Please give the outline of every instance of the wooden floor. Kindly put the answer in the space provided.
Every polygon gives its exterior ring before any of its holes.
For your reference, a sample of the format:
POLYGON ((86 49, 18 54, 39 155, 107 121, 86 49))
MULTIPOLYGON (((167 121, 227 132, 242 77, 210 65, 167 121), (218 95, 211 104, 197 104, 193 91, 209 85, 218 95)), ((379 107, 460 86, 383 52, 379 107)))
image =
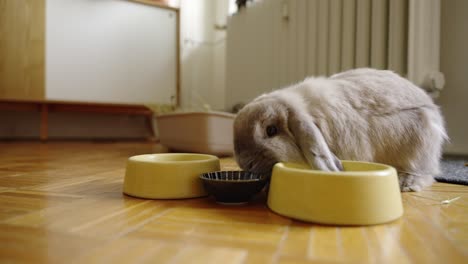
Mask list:
MULTIPOLYGON (((468 263, 468 186, 453 185, 438 183, 423 192, 403 194, 405 213, 402 218, 389 224, 367 227, 345 227, 325 226, 295 221, 276 215, 265 206, 265 196, 260 195, 250 205, 233 207, 218 205, 210 198, 166 201, 137 199, 122 195, 122 185, 126 159, 131 155, 164 151, 160 146, 142 143, 0 143, 0 262, 54 263, 303 263, 345 262, 350 263, 468 263), (441 202, 458 197, 459 199, 447 204, 441 202)), ((225 169, 237 168, 232 159, 222 160, 225 169)))

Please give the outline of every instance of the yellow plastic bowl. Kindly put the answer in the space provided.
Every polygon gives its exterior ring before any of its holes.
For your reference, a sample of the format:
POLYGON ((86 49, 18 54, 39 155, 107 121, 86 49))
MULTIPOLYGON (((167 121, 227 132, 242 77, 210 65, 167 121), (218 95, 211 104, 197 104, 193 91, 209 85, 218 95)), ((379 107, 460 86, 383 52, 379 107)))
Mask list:
POLYGON ((149 154, 130 157, 127 162, 123 193, 137 197, 155 199, 175 199, 201 197, 207 195, 199 177, 202 173, 221 170, 219 160, 216 156, 200 154, 173 153, 169 154, 149 154))
POLYGON ((287 163, 278 163, 274 166, 270 186, 268 198, 268 205, 270 209, 279 214, 300 220, 325 224, 350 225, 370 225, 384 223, 397 219, 403 215, 403 209, 397 173, 393 167, 382 164, 350 161, 343 161, 344 172, 329 172, 313 170, 301 164, 287 163))

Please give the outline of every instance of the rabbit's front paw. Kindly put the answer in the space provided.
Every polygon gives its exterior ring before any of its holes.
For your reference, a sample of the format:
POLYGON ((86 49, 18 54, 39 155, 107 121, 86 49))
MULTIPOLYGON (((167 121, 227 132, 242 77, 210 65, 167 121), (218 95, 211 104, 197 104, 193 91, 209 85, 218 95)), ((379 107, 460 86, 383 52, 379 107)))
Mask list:
POLYGON ((433 177, 431 175, 427 175, 415 174, 404 172, 399 172, 398 175, 399 179, 400 189, 403 192, 418 192, 422 190, 424 188, 431 185, 434 181, 433 177))

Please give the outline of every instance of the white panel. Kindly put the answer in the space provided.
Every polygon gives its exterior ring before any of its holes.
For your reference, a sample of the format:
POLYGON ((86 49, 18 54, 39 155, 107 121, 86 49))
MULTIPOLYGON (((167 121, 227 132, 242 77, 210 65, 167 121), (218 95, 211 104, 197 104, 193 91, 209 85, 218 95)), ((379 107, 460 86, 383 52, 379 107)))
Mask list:
POLYGON ((387 65, 387 47, 388 25, 388 0, 372 0, 372 4, 371 41, 371 67, 379 69, 386 69, 387 65))
POLYGON ((262 45, 262 47, 265 51, 264 55, 265 57, 265 63, 261 66, 265 68, 265 88, 269 90, 270 89, 275 89, 279 87, 277 80, 273 77, 276 73, 275 56, 276 56, 275 49, 274 36, 277 29, 272 26, 272 22, 275 18, 274 9, 274 2, 270 1, 263 1, 262 12, 261 17, 262 25, 260 30, 264 30, 262 45))
POLYGON ((269 19, 273 34, 271 43, 272 51, 271 55, 273 59, 271 65, 269 66, 273 68, 273 73, 270 77, 273 81, 272 88, 278 88, 281 86, 281 82, 280 73, 282 69, 282 65, 280 65, 280 46, 281 48, 280 41, 280 34, 282 21, 281 14, 281 6, 280 4, 281 0, 273 0, 269 1, 270 18, 269 19))
POLYGON ((48 0, 46 10, 47 14, 46 29, 46 99, 80 101, 134 103, 172 103, 171 97, 176 94, 176 17, 174 11, 171 11, 125 1, 112 0, 102 1, 72 0, 48 0))
POLYGON ((290 84, 296 82, 299 78, 297 68, 298 70, 297 63, 297 55, 298 57, 297 50, 297 24, 298 22, 296 8, 297 4, 297 0, 287 0, 288 8, 288 35, 287 39, 288 55, 287 57, 288 73, 287 83, 290 84))
MULTIPOLYGON (((241 75, 236 77, 242 79, 242 89, 246 89, 248 97, 254 97, 257 91, 262 91, 262 79, 258 77, 262 75, 262 70, 260 67, 256 68, 255 65, 261 60, 258 58, 263 48, 259 40, 259 36, 260 32, 258 32, 259 28, 258 20, 262 20, 258 16, 258 9, 249 8, 242 10, 242 14, 245 18, 242 30, 245 31, 244 44, 237 49, 238 56, 243 53, 242 57, 244 58, 240 66, 243 70, 241 75), (256 87, 256 90, 251 88, 256 87)), ((243 99, 242 103, 247 103, 243 99)))
POLYGON ((340 71, 341 61, 341 36, 342 32, 341 28, 342 24, 341 22, 342 16, 342 0, 330 0, 329 20, 329 44, 328 57, 329 61, 328 68, 328 75, 331 75, 340 71))
POLYGON ((213 53, 213 82, 212 93, 210 97, 205 99, 212 99, 207 102, 211 105, 211 109, 221 110, 225 108, 225 97, 226 83, 225 85, 226 77, 225 78, 226 70, 225 71, 226 64, 225 58, 226 50, 226 45, 225 41, 220 41, 215 45, 213 53))
POLYGON ((307 0, 297 0, 297 7, 296 5, 297 13, 297 46, 296 44, 297 52, 297 71, 298 81, 304 79, 307 75, 306 70, 307 72, 307 12, 307 0))
POLYGON ((249 25, 253 22, 252 14, 253 16, 252 10, 245 9, 233 15, 228 26, 229 31, 228 34, 227 51, 228 73, 228 89, 232 92, 232 96, 227 98, 229 106, 240 102, 245 103, 252 97, 253 97, 255 92, 252 88, 259 82, 253 77, 254 74, 258 74, 258 69, 254 69, 252 65, 254 51, 261 47, 256 41, 253 25, 249 25))
POLYGON ((356 12, 356 5, 355 0, 343 0, 342 25, 341 58, 341 69, 342 71, 354 68, 355 62, 355 34, 356 12))
MULTIPOLYGON (((263 1, 257 3, 258 7, 257 9, 258 15, 256 16, 258 21, 253 23, 259 23, 256 33, 260 39, 258 39, 258 42, 261 46, 256 50, 253 51, 262 57, 255 58, 254 54, 253 59, 261 63, 259 66, 256 66, 254 62, 251 67, 261 67, 261 69, 259 69, 262 73, 260 77, 262 78, 262 83, 258 84, 262 91, 267 91, 277 87, 275 80, 271 77, 275 74, 275 68, 273 67, 274 59, 274 50, 272 45, 274 32, 275 29, 271 26, 271 22, 273 14, 272 9, 273 4, 269 1, 263 1)), ((251 70, 255 74, 256 70, 251 70)))
POLYGON ((370 32, 371 24, 370 26, 371 18, 371 0, 357 0, 356 29, 356 52, 355 65, 357 68, 362 67, 368 67, 370 64, 370 32))
POLYGON ((242 95, 245 92, 241 90, 242 86, 242 82, 243 78, 241 78, 243 69, 241 66, 241 62, 243 58, 239 58, 242 53, 237 52, 243 45, 243 31, 243 22, 244 18, 241 13, 237 13, 230 17, 229 16, 227 27, 228 29, 226 39, 226 96, 225 101, 228 108, 232 107, 242 95))
POLYGON ((390 0, 389 3, 389 23, 388 46, 388 68, 402 75, 406 75, 407 71, 407 46, 408 42, 407 38, 408 28, 408 0, 390 0))
MULTIPOLYGON (((467 87, 468 81, 468 76, 467 72, 468 66, 468 18, 467 14, 468 6, 468 1, 464 0, 451 0, 449 1, 441 1, 441 32, 440 69, 446 75, 447 83, 447 87, 441 92, 440 96, 437 100, 437 104, 440 105, 446 122, 446 128, 449 134, 450 140, 444 147, 444 153, 468 156, 468 124, 467 120, 468 106, 467 102, 468 96, 468 91, 467 87)), ((468 168, 459 166, 461 170, 465 169, 465 176, 468 172, 468 168)))
POLYGON ((443 76, 439 71, 440 37, 440 0, 410 0, 409 11, 409 42, 408 53, 408 78, 416 84, 431 92, 434 91, 437 95, 437 90, 442 89, 444 82, 443 76))
MULTIPOLYGON (((239 53, 244 53, 244 59, 241 65, 239 66, 243 68, 243 74, 237 77, 243 79, 243 88, 248 89, 248 97, 254 97, 257 91, 261 91, 263 88, 263 69, 258 65, 262 58, 262 54, 265 50, 262 44, 260 36, 262 34, 260 31, 261 22, 262 18, 258 16, 261 10, 258 8, 251 8, 253 7, 242 10, 242 12, 245 17, 243 29, 246 33, 244 41, 246 43, 236 51, 239 53), (256 87, 256 90, 251 88, 256 87)), ((261 3, 257 3, 258 6, 261 3)))
POLYGON ((318 32, 317 36, 318 40, 318 48, 317 53, 318 51, 317 58, 318 56, 317 65, 317 75, 323 76, 327 76, 328 64, 328 50, 329 42, 328 44, 329 24, 328 18, 329 10, 329 0, 318 0, 318 32))
POLYGON ((289 84, 288 61, 289 52, 288 43, 289 45, 288 32, 289 24, 287 18, 283 17, 284 10, 288 10, 288 2, 283 0, 278 1, 279 5, 278 7, 279 15, 278 19, 279 27, 279 62, 278 66, 280 67, 279 71, 279 75, 280 79, 279 84, 281 86, 285 86, 289 84))
POLYGON ((318 56, 317 52, 318 48, 318 0, 306 0, 307 6, 307 32, 306 30, 307 38, 307 74, 312 76, 317 75, 317 66, 318 56))
POLYGON ((262 1, 256 2, 251 6, 233 15, 229 20, 228 26, 226 59, 227 63, 227 84, 226 98, 227 106, 230 107, 237 103, 247 103, 255 97, 263 93, 280 87, 280 78, 287 76, 286 54, 287 50, 280 47, 279 43, 283 37, 287 42, 287 38, 279 35, 278 27, 284 23, 281 17, 280 1, 276 0, 274 1, 262 1), (283 57, 279 56, 279 51, 282 52, 283 57))

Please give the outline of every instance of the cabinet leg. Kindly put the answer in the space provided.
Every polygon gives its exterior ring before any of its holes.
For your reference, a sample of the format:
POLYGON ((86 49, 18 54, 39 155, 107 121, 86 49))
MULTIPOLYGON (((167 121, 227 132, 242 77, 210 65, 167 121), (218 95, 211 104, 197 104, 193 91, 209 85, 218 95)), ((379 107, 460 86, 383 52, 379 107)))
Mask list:
POLYGON ((147 115, 146 118, 146 124, 149 130, 150 134, 147 139, 148 141, 152 142, 156 142, 159 140, 156 137, 156 136, 153 125, 153 115, 147 115))
POLYGON ((41 112, 40 131, 40 140, 43 141, 47 141, 48 137, 48 105, 46 104, 42 104, 41 107, 41 112))

